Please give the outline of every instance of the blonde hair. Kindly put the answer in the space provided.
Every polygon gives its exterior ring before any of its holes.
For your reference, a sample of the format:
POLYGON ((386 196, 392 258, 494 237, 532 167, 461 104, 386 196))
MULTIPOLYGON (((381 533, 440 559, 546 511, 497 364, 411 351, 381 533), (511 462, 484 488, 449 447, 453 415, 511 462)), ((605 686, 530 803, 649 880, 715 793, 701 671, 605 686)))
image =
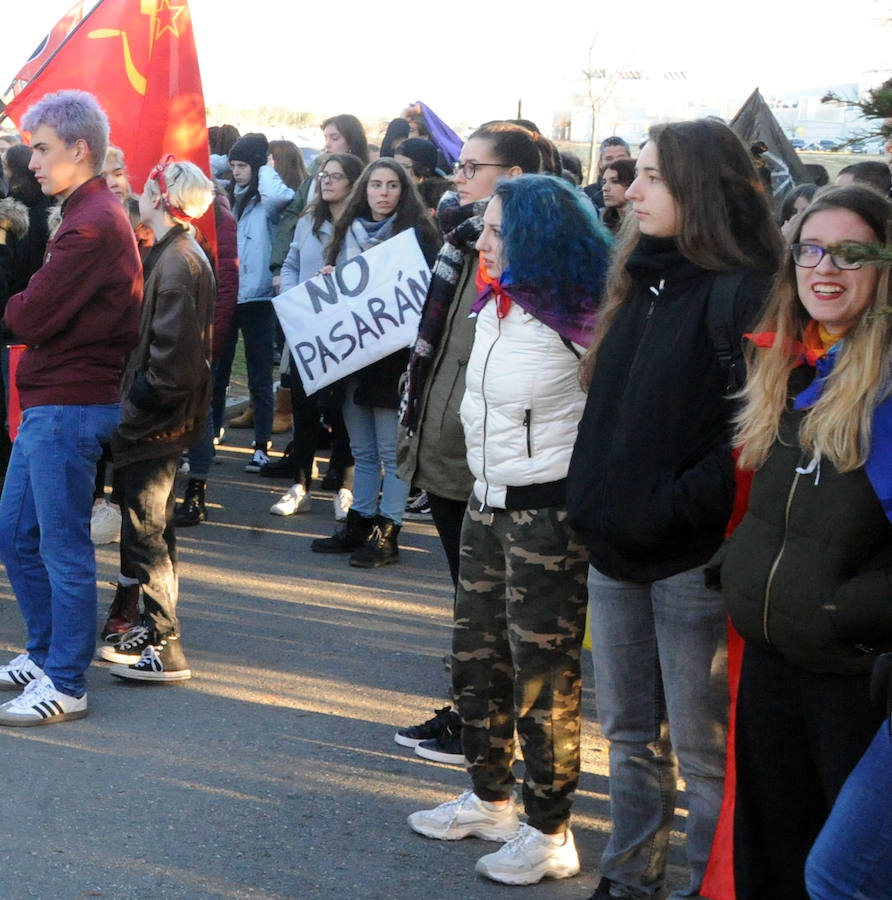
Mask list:
POLYGON ((103 165, 111 165, 115 168, 126 169, 124 151, 120 148, 113 145, 109 145, 106 151, 104 163, 103 165))
MULTIPOLYGON (((873 409, 892 391, 892 332, 890 328, 890 283, 888 269, 881 269, 873 301, 840 343, 836 362, 816 403, 806 412, 799 430, 799 442, 803 452, 829 460, 840 473, 863 466, 870 452, 873 409)), ((788 378, 798 362, 795 343, 802 341, 811 317, 799 299, 793 258, 788 254, 755 332, 775 332, 773 345, 764 349, 751 345, 747 348, 748 380, 740 395, 744 403, 737 419, 736 446, 741 449, 739 464, 745 469, 757 469, 765 462, 774 443, 779 440, 779 422, 788 402, 788 378)), ((798 228, 793 242, 797 241, 803 225, 816 212, 844 208, 858 215, 874 232, 879 243, 890 246, 890 204, 876 192, 854 185, 830 189, 811 204, 798 228)))
MULTIPOLYGON (((164 168, 163 175, 167 190, 167 195, 170 205, 180 210, 192 219, 200 217, 211 205, 214 195, 214 185, 206 175, 192 162, 171 162, 164 168)), ((161 190, 158 182, 151 178, 146 183, 146 189, 151 195, 160 196, 161 190)))

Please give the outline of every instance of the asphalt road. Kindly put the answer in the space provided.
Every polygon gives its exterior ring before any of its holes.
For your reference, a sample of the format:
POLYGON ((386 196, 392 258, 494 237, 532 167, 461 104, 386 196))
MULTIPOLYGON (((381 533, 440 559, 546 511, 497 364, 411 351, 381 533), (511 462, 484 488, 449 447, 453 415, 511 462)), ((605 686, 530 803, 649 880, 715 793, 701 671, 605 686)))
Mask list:
MULTIPOLYGON (((463 769, 426 762, 393 742, 394 729, 425 719, 446 702, 448 679, 441 660, 450 643, 451 583, 434 527, 427 523, 406 523, 401 536, 400 563, 375 572, 350 568, 345 557, 311 554, 310 538, 331 534, 334 524, 330 494, 314 489, 311 512, 288 518, 272 517, 267 510, 288 483, 244 473, 251 432, 231 431, 219 452, 208 490, 210 522, 179 532, 180 604, 184 648, 194 674, 189 682, 165 685, 127 684, 107 675, 107 663, 95 662, 88 674, 89 715, 82 720, 35 728, 0 728, 5 838, 0 844, 0 900, 104 898, 364 898, 499 898, 521 891, 487 881, 474 873, 474 861, 496 846, 473 839, 446 844, 410 833, 405 815, 452 798, 469 786, 463 769)), ((572 822, 584 869, 577 878, 527 887, 524 898, 588 898, 597 882, 596 864, 607 834, 606 753, 595 718, 590 659, 585 660, 583 773, 572 822)), ((0 575, 0 651, 13 655, 22 650, 25 629, 7 581, 0 575)), ((117 543, 97 548, 100 588, 99 617, 104 620, 118 566, 117 543)), ((678 833, 673 840, 672 881, 682 876, 678 833)))

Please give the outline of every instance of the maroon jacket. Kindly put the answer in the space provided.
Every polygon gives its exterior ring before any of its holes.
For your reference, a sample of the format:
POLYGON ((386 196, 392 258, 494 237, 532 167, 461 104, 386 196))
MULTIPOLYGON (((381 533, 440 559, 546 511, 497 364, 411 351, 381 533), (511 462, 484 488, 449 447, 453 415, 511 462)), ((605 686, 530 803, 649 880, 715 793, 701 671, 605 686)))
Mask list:
POLYGON ((120 381, 126 357, 137 342, 142 286, 142 270, 133 232, 127 213, 99 175, 79 187, 64 201, 62 223, 47 247, 43 266, 32 276, 25 290, 10 297, 4 317, 16 337, 27 345, 16 372, 22 409, 44 405, 88 405, 120 402, 120 381))
POLYGON ((217 191, 214 202, 215 223, 217 239, 217 264, 216 268, 217 290, 214 313, 213 336, 213 359, 217 360, 221 357, 232 330, 235 326, 235 316, 238 292, 238 268, 237 223, 231 212, 226 194, 217 191))

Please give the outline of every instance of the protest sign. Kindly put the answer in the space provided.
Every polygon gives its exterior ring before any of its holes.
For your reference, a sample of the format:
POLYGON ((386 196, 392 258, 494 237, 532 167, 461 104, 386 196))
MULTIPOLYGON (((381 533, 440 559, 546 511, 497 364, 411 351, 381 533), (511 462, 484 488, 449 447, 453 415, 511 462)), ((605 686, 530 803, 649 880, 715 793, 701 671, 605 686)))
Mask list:
POLYGON ((338 266, 333 273, 314 277, 274 298, 274 307, 307 396, 409 345, 414 341, 430 278, 430 272, 412 228, 407 230, 338 266))

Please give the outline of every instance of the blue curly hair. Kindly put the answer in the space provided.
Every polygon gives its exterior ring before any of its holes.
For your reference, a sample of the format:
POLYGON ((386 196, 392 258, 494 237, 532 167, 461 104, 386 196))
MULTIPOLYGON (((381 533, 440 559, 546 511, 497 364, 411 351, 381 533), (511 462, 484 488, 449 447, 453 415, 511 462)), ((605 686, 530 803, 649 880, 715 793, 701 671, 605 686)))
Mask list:
POLYGON ((595 297, 600 297, 606 279, 612 237, 598 221, 591 201, 566 182, 553 176, 528 174, 500 181, 495 190, 502 203, 501 235, 503 256, 507 264, 505 282, 564 293, 583 290, 595 297))

